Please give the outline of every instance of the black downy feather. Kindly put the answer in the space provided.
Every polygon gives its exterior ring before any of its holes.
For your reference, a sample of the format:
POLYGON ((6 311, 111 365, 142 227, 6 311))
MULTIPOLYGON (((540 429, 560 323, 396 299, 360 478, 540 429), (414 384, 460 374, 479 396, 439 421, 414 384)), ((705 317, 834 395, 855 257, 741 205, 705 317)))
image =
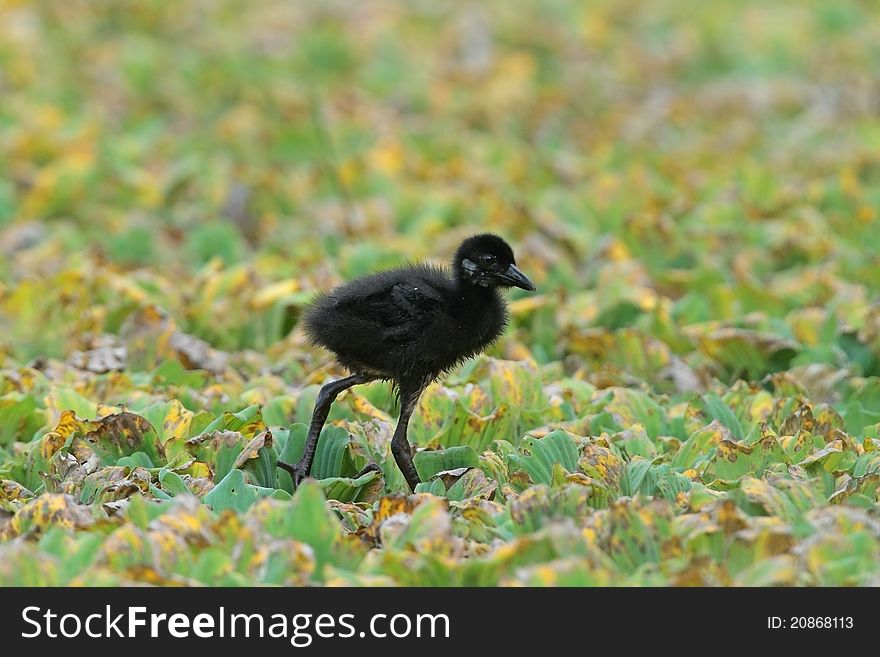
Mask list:
POLYGON ((419 396, 426 386, 440 375, 481 352, 501 335, 508 322, 507 308, 498 288, 515 287, 533 291, 535 287, 516 266, 513 252, 506 242, 496 235, 480 234, 467 239, 458 247, 449 269, 426 264, 409 264, 356 279, 318 296, 303 316, 303 325, 310 341, 331 351, 352 376, 325 386, 328 391, 324 399, 319 395, 303 458, 297 466, 281 465, 293 471, 295 482, 307 475, 320 429, 333 398, 346 387, 378 379, 390 381, 400 404, 401 416, 392 446, 393 454, 412 488, 418 483, 406 436, 406 424, 419 396))

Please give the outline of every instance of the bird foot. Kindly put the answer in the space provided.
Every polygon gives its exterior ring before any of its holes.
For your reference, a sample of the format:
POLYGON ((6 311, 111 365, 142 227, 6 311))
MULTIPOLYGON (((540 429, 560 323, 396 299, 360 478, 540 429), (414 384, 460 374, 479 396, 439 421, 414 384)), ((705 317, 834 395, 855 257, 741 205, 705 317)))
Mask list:
POLYGON ((294 489, 298 488, 303 479, 305 479, 308 475, 308 469, 299 463, 294 465, 279 460, 276 465, 290 473, 293 483, 294 489))
POLYGON ((376 471, 381 473, 381 468, 374 462, 370 462, 357 474, 353 477, 356 479, 361 477, 370 472, 376 471))

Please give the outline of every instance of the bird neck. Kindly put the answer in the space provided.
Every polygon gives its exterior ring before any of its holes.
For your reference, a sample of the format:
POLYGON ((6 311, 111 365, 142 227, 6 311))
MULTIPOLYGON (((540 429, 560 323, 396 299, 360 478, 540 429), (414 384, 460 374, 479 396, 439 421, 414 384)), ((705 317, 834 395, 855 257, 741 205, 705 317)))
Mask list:
POLYGON ((480 304, 488 303, 497 298, 498 294, 497 288, 475 285, 470 282, 459 279, 457 282, 457 297, 460 301, 468 306, 475 308, 480 308, 480 304))
POLYGON ((497 338, 506 323, 507 315, 504 302, 500 293, 496 287, 484 287, 465 282, 459 282, 454 299, 450 309, 454 318, 465 332, 469 346, 475 353, 497 338))

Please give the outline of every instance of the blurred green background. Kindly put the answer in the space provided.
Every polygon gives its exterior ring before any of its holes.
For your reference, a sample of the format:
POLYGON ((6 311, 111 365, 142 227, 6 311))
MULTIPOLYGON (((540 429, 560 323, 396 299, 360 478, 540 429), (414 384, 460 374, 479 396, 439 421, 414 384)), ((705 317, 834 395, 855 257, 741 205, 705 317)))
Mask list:
MULTIPOLYGON (((821 314, 858 330, 880 280, 878 261, 880 20, 873 2, 418 2, 3 2, 0 18, 0 267, 3 352, 17 361, 43 356, 67 357, 85 331, 116 331, 131 300, 101 274, 120 275, 147 300, 159 303, 190 331, 225 349, 267 348, 293 323, 269 312, 281 290, 254 309, 254 294, 280 280, 307 292, 406 258, 447 259, 460 237, 485 228, 507 236, 550 304, 558 307, 559 327, 634 324, 642 313, 663 309, 669 346, 680 351, 680 327, 707 321, 746 322, 811 343, 821 314), (210 300, 205 266, 243 271, 241 289, 210 300)), ((571 351, 569 341, 542 332, 540 316, 523 340, 541 361, 561 359, 571 351)))

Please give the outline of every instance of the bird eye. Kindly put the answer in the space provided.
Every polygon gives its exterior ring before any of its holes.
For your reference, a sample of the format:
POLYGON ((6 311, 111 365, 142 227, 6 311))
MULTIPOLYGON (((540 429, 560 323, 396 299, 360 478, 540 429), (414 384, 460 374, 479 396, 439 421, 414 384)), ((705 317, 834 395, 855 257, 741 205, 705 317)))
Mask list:
POLYGON ((480 257, 481 262, 485 265, 490 265, 495 263, 496 257, 492 254, 485 254, 480 257))

